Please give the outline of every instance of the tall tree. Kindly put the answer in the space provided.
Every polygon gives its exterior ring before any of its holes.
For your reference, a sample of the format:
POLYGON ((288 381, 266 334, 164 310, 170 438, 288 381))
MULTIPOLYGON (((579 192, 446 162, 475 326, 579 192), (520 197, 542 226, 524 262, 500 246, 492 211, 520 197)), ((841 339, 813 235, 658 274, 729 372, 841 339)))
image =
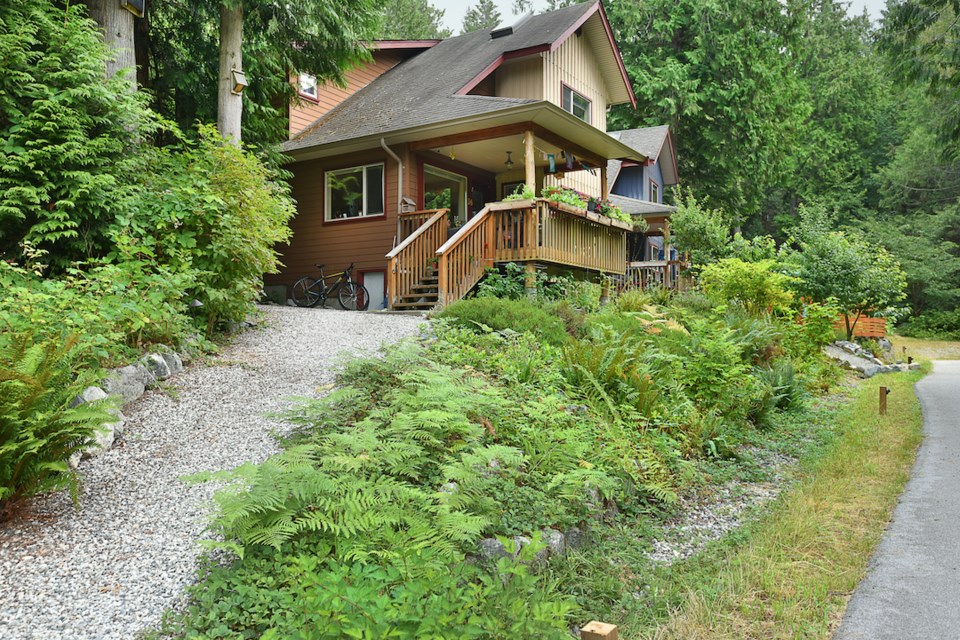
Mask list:
POLYGON ((451 31, 442 26, 442 21, 445 11, 435 7, 427 0, 387 0, 383 6, 383 15, 382 26, 379 33, 379 39, 443 39, 451 36, 451 31))
POLYGON ((96 21, 99 26, 105 42, 111 51, 111 55, 106 61, 106 77, 111 78, 123 69, 127 71, 126 78, 130 84, 131 90, 136 90, 136 65, 134 49, 134 15, 129 11, 121 6, 119 0, 85 0, 90 17, 96 21))
POLYGON ((474 31, 486 29, 491 29, 497 26, 501 20, 501 14, 492 0, 478 0, 476 5, 468 9, 464 17, 461 33, 468 33, 474 31))
POLYGON ((799 83, 784 52, 791 51, 797 28, 779 0, 650 0, 640 3, 630 0, 610 0, 608 8, 639 103, 637 110, 617 108, 612 115, 610 129, 669 124, 677 142, 679 167, 683 182, 742 221, 758 214, 765 193, 782 179, 802 115, 798 110, 799 83))
POLYGON ((249 84, 243 93, 243 140, 262 148, 282 141, 286 134, 286 106, 298 97, 290 79, 296 72, 308 72, 323 81, 343 82, 345 69, 369 56, 363 42, 376 38, 380 15, 373 0, 306 0, 294 4, 269 2, 265 0, 236 0, 235 5, 213 1, 168 0, 156 5, 152 14, 149 53, 151 81, 157 109, 187 129, 197 120, 212 121, 217 118, 218 92, 230 90, 219 73, 221 5, 242 14, 242 39, 239 58, 229 62, 242 62, 249 84))

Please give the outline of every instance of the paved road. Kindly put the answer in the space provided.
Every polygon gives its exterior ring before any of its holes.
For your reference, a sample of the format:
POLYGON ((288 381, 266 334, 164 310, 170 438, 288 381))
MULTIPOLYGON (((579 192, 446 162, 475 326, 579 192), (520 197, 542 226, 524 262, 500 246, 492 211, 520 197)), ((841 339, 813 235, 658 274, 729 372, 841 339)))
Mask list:
POLYGON ((911 478, 894 513, 893 520, 872 559, 867 576, 854 593, 834 640, 951 640, 960 638, 960 361, 934 362, 934 371, 916 386, 924 413, 924 437, 911 478))

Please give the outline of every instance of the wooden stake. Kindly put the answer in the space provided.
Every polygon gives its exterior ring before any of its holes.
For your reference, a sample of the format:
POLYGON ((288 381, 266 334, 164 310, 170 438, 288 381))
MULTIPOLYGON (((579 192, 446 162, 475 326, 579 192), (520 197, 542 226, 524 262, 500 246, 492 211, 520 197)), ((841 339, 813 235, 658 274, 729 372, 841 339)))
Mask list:
POLYGON ((887 396, 889 392, 888 388, 882 385, 879 389, 879 415, 887 415, 887 396))
POLYGON ((581 640, 618 640, 618 626, 597 621, 592 621, 581 629, 581 640))

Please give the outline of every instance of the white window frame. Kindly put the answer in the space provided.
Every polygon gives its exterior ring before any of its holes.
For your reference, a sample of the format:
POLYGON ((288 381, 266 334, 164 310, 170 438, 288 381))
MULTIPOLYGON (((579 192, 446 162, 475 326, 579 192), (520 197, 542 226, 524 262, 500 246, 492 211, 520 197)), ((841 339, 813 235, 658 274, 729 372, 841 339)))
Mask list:
POLYGON ((649 201, 656 203, 660 203, 660 186, 652 177, 649 181, 649 201), (656 195, 653 194, 656 192, 656 195))
POLYGON ((579 119, 589 124, 592 124, 592 111, 593 101, 584 95, 575 90, 567 84, 562 82, 561 85, 561 107, 579 119), (579 118, 574 111, 574 100, 577 96, 586 103, 585 114, 585 118, 579 118), (569 92, 570 98, 570 108, 568 109, 566 103, 566 94, 569 92))
POLYGON ((386 191, 385 186, 386 180, 385 163, 381 162, 325 171, 324 175, 325 196, 324 209, 324 217, 326 222, 335 222, 349 220, 354 220, 385 216, 386 202, 386 191), (350 217, 333 218, 331 210, 331 188, 329 176, 354 172, 362 170, 362 183, 361 187, 362 197, 362 206, 359 215, 350 217), (367 191, 368 169, 374 167, 380 167, 381 171, 381 200, 384 211, 374 212, 368 212, 367 191))
POLYGON ((297 87, 299 95, 314 101, 319 101, 319 95, 317 79, 315 76, 305 73, 298 74, 297 87))

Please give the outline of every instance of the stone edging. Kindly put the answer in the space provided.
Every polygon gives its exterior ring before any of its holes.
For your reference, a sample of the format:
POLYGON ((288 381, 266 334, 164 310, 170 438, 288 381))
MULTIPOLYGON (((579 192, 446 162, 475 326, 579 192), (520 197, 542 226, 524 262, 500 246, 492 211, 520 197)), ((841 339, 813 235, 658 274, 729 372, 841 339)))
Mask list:
POLYGON ((126 418, 120 409, 143 396, 146 390, 156 386, 157 382, 165 380, 182 371, 184 367, 184 360, 179 353, 171 351, 162 353, 148 353, 135 363, 110 371, 100 387, 94 386, 88 387, 72 402, 71 406, 76 406, 83 403, 103 400, 109 397, 118 398, 120 407, 111 411, 115 417, 114 421, 104 423, 95 436, 92 444, 81 452, 74 453, 69 460, 70 467, 76 469, 81 460, 97 456, 113 446, 115 440, 123 434, 126 418))

